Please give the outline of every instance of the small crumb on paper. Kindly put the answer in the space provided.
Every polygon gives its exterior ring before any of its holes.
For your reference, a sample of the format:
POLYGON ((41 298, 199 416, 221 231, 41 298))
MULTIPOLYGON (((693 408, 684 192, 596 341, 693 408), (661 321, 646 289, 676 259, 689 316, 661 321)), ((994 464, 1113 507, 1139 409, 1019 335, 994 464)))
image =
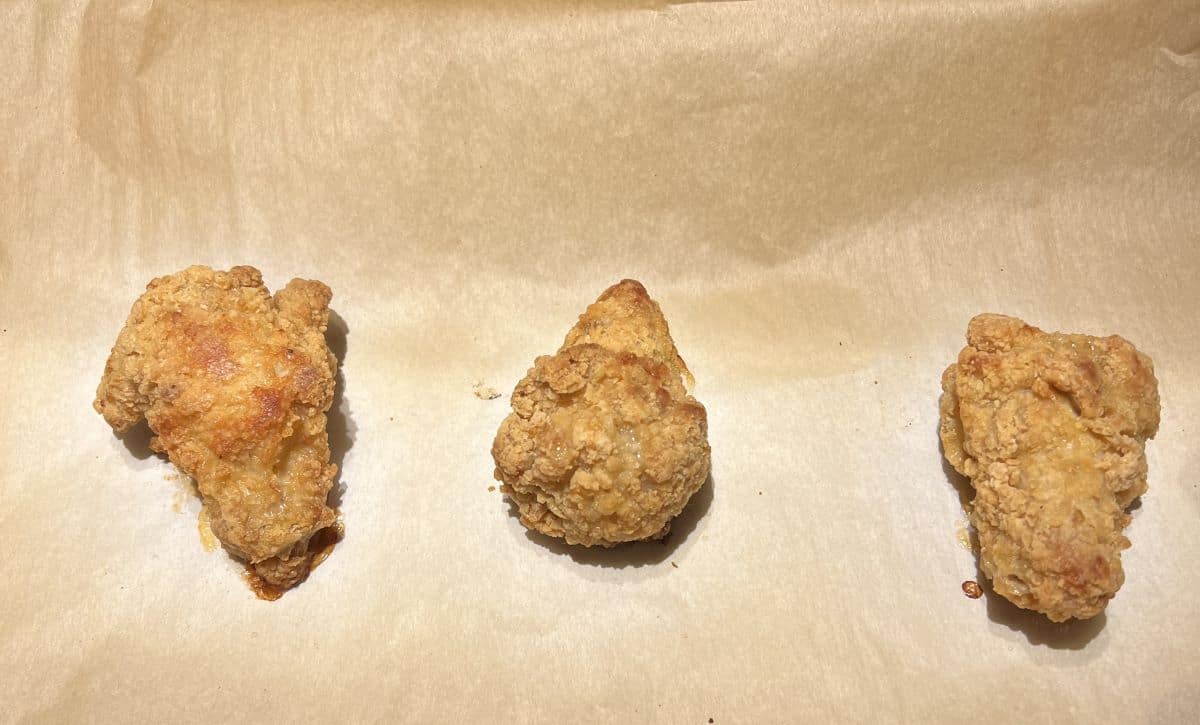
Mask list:
POLYGON ((490 492, 494 492, 496 489, 497 488, 493 485, 491 485, 487 487, 487 490, 490 492))
POLYGON ((967 597, 971 599, 979 599, 982 595, 982 589, 978 583, 972 580, 967 580, 962 583, 962 590, 967 597))
POLYGON ((473 386, 473 392, 476 397, 481 400, 492 400, 500 397, 501 393, 494 388, 486 385, 483 381, 477 381, 473 386))
POLYGON ((672 567, 678 569, 678 564, 677 566, 676 562, 672 561, 673 562, 670 562, 672 567))

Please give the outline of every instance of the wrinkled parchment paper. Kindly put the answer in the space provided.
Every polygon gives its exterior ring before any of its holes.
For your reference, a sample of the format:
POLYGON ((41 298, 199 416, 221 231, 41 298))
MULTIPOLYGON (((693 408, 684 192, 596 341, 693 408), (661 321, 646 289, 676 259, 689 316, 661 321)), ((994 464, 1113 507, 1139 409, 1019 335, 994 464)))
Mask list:
POLYGON ((0 371, 0 582, 0 718, 6 721, 527 722, 1079 721, 1194 722, 1200 717, 1200 451, 1200 7, 1194 1, 706 3, 150 2, 8 2, 0 6, 0 371), (111 343, 146 281, 192 264, 259 266, 272 289, 296 275, 324 279, 335 291, 332 343, 345 362, 333 432, 347 537, 307 582, 274 604, 256 600, 223 550, 206 551, 197 530, 198 501, 168 463, 145 450, 145 435, 117 439, 89 407, 111 343), (971 601, 959 586, 979 573, 963 538, 960 492, 942 464, 935 432, 939 374, 961 349, 967 319, 984 310, 1018 315, 1046 329, 1125 335, 1155 359, 1163 403, 1162 430, 1149 447, 1150 489, 1133 515, 1124 587, 1101 619, 1057 627, 990 595, 971 601), (554 351, 577 315, 606 286, 625 276, 641 279, 662 305, 709 414, 714 473, 668 541, 605 552, 570 550, 525 533, 493 485, 489 447, 513 386, 537 355, 554 351), (476 383, 505 393, 493 401, 475 397, 476 383))

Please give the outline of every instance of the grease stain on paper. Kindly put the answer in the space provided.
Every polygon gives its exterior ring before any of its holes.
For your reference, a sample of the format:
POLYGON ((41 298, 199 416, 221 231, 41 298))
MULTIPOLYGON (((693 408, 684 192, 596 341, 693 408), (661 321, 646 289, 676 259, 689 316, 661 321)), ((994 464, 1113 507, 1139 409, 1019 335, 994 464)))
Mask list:
POLYGON ((977 549, 974 534, 968 522, 960 520, 955 523, 955 533, 958 544, 964 549, 974 553, 977 549))
POLYGON ((189 501, 199 498, 193 479, 185 474, 173 472, 164 474, 164 480, 173 483, 175 488, 172 495, 171 510, 177 514, 185 514, 189 501))
POLYGON ((202 507, 197 520, 197 527, 201 543, 205 551, 210 553, 214 551, 219 547, 219 543, 211 528, 211 518, 207 507, 202 507))

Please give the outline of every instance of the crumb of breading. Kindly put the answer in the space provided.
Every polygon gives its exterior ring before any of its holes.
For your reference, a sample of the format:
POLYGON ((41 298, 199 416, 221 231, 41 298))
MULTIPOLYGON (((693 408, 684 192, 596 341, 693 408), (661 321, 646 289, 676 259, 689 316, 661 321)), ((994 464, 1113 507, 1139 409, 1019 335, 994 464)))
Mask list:
POLYGON ((963 582, 961 586, 962 590, 967 597, 973 599, 977 599, 981 597, 983 592, 979 584, 971 579, 963 582))
POLYGON ((1131 520, 1124 510, 1147 489, 1144 442, 1155 435, 1159 421, 1159 399, 1152 361, 1122 338, 1043 332, 1013 317, 985 314, 972 319, 967 330, 968 344, 942 378, 940 435, 947 460, 970 481, 976 492, 968 513, 980 546, 980 567, 998 593, 1021 607, 1041 612, 1053 621, 1091 618, 1100 613, 1125 581, 1119 553, 1130 545, 1122 531, 1131 520))
POLYGON ((473 392, 474 396, 481 400, 492 400, 501 397, 501 393, 494 388, 486 385, 480 380, 473 385, 473 392))
POLYGON ((214 533, 231 553, 247 562, 253 576, 263 580, 267 593, 281 592, 306 578, 311 566, 310 538, 335 522, 335 512, 325 503, 337 468, 331 462, 325 417, 333 398, 335 361, 324 340, 331 290, 318 281, 294 280, 272 297, 255 268, 243 266, 224 272, 197 266, 152 281, 132 309, 107 362, 94 407, 118 433, 145 419, 154 434, 150 448, 163 453, 185 474, 195 479, 214 533))
POLYGON ((555 355, 540 357, 511 395, 512 414, 502 423, 492 449, 501 490, 515 502, 523 525, 572 544, 609 547, 622 542, 665 538, 673 520, 708 477, 710 460, 705 409, 684 388, 693 380, 675 347, 660 309, 638 281, 626 280, 608 289, 586 310, 555 355))

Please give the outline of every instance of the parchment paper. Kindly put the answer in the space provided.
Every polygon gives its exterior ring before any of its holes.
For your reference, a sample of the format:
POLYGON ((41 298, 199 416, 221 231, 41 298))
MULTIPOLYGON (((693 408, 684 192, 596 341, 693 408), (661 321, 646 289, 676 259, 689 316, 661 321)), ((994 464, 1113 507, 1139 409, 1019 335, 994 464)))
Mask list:
POLYGON ((7 2, 0 6, 0 452, 0 720, 38 722, 766 722, 843 721, 1196 722, 1200 717, 1199 451, 1200 354, 1200 6, 1195 2, 1108 2, 504 3, 472 2, 7 2), (224 551, 206 552, 197 532, 198 500, 141 438, 116 439, 90 405, 107 353, 133 301, 151 278, 194 264, 259 266, 273 290, 294 276, 321 278, 335 290, 332 342, 343 358, 342 394, 332 424, 347 537, 306 583, 272 604, 255 599, 224 551), (960 543, 962 493, 943 466, 935 433, 939 374, 961 348, 967 320, 982 310, 1015 314, 1045 329, 1124 335, 1153 357, 1162 388, 1162 428, 1149 447, 1150 489, 1133 515, 1124 587, 1101 619, 1059 627, 996 598, 966 599, 959 584, 978 575, 974 555, 960 543), (513 387, 536 355, 553 352, 576 317, 608 284, 638 277, 661 303, 709 413, 714 473, 667 543, 581 553, 527 535, 495 491, 489 447, 513 387), (506 394, 488 402, 472 395, 477 382, 506 394))

